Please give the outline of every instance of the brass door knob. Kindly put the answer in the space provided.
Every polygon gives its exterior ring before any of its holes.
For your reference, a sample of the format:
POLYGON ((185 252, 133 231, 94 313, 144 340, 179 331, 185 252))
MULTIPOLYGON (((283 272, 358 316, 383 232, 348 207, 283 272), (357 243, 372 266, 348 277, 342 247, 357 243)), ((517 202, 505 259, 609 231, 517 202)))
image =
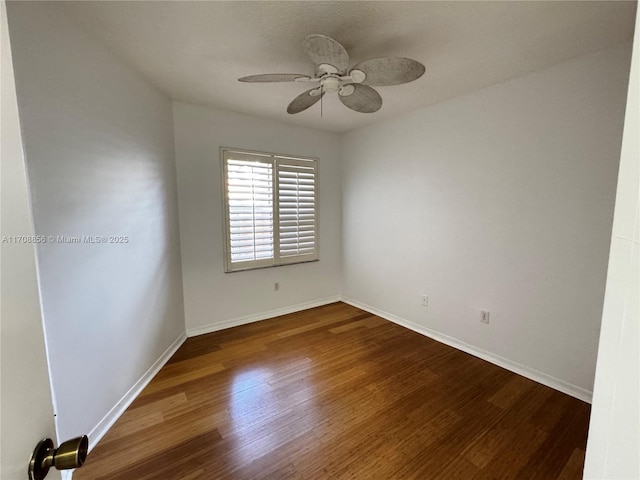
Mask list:
POLYGON ((71 469, 81 467, 85 462, 88 451, 88 437, 85 435, 69 440, 63 443, 56 449, 53 448, 53 441, 49 438, 44 439, 39 442, 34 451, 30 461, 28 470, 29 480, 43 480, 52 466, 59 470, 71 469))

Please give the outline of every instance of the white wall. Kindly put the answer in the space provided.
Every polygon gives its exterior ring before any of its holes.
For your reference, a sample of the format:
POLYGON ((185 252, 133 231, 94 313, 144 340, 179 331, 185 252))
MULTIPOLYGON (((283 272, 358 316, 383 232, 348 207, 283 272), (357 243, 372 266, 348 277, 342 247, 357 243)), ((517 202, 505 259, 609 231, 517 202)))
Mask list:
POLYGON ((128 236, 127 244, 66 244, 49 241, 38 246, 39 282, 57 414, 58 436, 64 439, 89 432, 91 444, 101 435, 115 412, 111 411, 144 374, 184 332, 184 322, 177 213, 171 102, 130 69, 47 2, 11 2, 8 7, 18 97, 36 234, 48 236, 128 236))
POLYGON ((336 134, 283 124, 260 118, 182 103, 174 102, 174 122, 179 201, 186 325, 189 335, 213 330, 255 319, 264 318, 292 309, 336 300, 340 292, 341 249, 340 137, 336 134), (219 146, 223 146, 319 158, 319 262, 230 273, 224 273, 221 167, 219 157, 219 146), (272 284, 276 281, 280 283, 280 292, 274 292, 272 284))
MULTIPOLYGON (((38 286, 34 245, 29 243, 17 243, 2 241, 0 249, 1 260, 0 285, 1 299, 0 312, 0 407, 0 479, 25 479, 30 454, 40 439, 55 437, 55 430, 38 286)), ((0 166, 1 191, 0 204, 0 234, 5 241, 15 236, 33 236, 34 234, 18 113, 5 6, 3 0, 0 4, 0 31, 1 61, 0 148, 2 159, 0 166)), ((50 480, 61 479, 59 472, 51 472, 50 480)))
POLYGON ((587 400, 592 390, 612 219, 631 48, 625 46, 583 57, 388 121, 347 134, 344 139, 343 221, 344 295, 355 303, 587 400), (491 311, 490 326, 479 323, 480 309, 491 311), (429 295, 429 308, 420 307, 420 294, 429 295))
MULTIPOLYGON (((640 33, 636 30, 628 95, 613 227, 597 364, 584 476, 588 479, 614 478, 631 480, 640 478, 640 310, 639 304, 640 290, 640 141, 640 33)), ((640 9, 636 17, 636 26, 640 25, 640 9)))

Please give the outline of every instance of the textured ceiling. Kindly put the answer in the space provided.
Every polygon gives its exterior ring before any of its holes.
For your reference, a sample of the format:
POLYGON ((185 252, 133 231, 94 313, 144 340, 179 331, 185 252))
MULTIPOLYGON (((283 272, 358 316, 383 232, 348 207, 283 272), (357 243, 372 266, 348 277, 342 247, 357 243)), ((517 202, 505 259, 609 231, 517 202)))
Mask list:
POLYGON ((314 1, 280 2, 223 2, 83 1, 61 3, 60 7, 172 99, 271 118, 291 123, 335 131, 346 131, 451 98, 537 70, 576 56, 632 40, 636 3, 607 1, 421 2, 336 2, 314 1), (308 110, 292 116, 285 113, 288 103, 309 86, 295 83, 269 84, 247 84, 236 81, 239 77, 263 73, 294 73, 313 74, 313 66, 301 47, 305 36, 315 33, 327 35, 341 42, 350 54, 352 64, 377 56, 402 56, 415 59, 426 65, 426 74, 415 82, 400 86, 376 87, 384 101, 381 111, 371 114, 356 113, 343 106, 335 95, 324 97, 322 118, 319 103, 308 110))

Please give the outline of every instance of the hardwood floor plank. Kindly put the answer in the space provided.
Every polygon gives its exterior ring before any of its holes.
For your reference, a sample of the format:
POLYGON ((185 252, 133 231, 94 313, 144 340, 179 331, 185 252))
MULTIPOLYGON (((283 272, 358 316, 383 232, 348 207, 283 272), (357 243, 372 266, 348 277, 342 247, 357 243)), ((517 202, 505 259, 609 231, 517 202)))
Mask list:
POLYGON ((562 470, 557 480, 570 480, 583 478, 582 477, 584 467, 585 455, 585 450, 578 448, 576 448, 562 470))
POLYGON ((527 393, 533 386, 536 383, 519 375, 517 375, 510 378, 496 394, 489 398, 490 402, 504 409, 508 408, 521 397, 527 393))
POLYGON ((232 480, 341 479, 388 480, 513 479, 578 480, 583 467, 590 406, 584 403, 351 306, 337 303, 188 339, 90 454, 85 465, 74 474, 74 480, 232 480))
MULTIPOLYGON (((530 423, 531 417, 537 410, 540 404, 544 402, 551 392, 544 390, 536 389, 532 381, 524 396, 520 396, 514 408, 508 409, 496 424, 482 432, 471 444, 465 453, 465 458, 482 469, 504 450, 514 448, 514 443, 524 434, 526 438, 530 438, 531 444, 535 444, 535 440, 539 438, 546 438, 538 428, 530 423)), ((488 400, 495 405, 492 397, 488 400)))
POLYGON ((533 479, 558 478, 576 448, 586 448, 586 437, 588 425, 588 410, 581 402, 574 405, 549 433, 545 440, 529 459, 527 463, 520 471, 521 478, 529 478, 533 479))
POLYGON ((548 432, 552 431, 558 423, 566 414, 569 409, 576 408, 575 400, 567 395, 563 395, 547 387, 548 395, 546 401, 540 405, 538 410, 532 417, 531 422, 543 431, 548 432))
POLYGON ((146 394, 154 393, 175 386, 180 385, 186 382, 217 373, 225 369, 223 365, 215 363, 205 367, 198 367, 196 366, 192 369, 188 369, 188 366, 180 362, 167 365, 167 369, 160 372, 150 383, 145 389, 146 394), (173 369, 170 367, 181 367, 173 369), (178 370, 177 373, 172 370, 178 370))
POLYGON ((125 418, 121 418, 117 425, 113 429, 115 433, 120 436, 125 436, 155 425, 158 425, 164 422, 164 417, 160 411, 154 411, 142 414, 126 412, 131 414, 125 418))

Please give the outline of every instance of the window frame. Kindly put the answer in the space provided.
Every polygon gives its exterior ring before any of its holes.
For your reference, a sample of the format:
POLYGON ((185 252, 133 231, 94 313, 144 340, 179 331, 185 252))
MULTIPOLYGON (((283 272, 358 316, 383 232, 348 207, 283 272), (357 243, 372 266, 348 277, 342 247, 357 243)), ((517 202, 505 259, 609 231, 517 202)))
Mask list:
POLYGON ((219 147, 219 158, 221 166, 223 225, 224 267, 225 274, 235 272, 315 262, 319 261, 319 218, 318 159, 313 157, 284 154, 228 147, 219 147), (273 252, 273 257, 268 259, 261 259, 242 262, 232 262, 231 256, 230 211, 228 200, 228 189, 229 185, 227 179, 228 153, 232 153, 237 157, 245 156, 247 161, 263 161, 272 165, 272 180, 273 252), (312 254, 280 257, 280 217, 279 174, 280 160, 287 165, 299 164, 308 165, 312 161, 314 176, 314 250, 312 254))

